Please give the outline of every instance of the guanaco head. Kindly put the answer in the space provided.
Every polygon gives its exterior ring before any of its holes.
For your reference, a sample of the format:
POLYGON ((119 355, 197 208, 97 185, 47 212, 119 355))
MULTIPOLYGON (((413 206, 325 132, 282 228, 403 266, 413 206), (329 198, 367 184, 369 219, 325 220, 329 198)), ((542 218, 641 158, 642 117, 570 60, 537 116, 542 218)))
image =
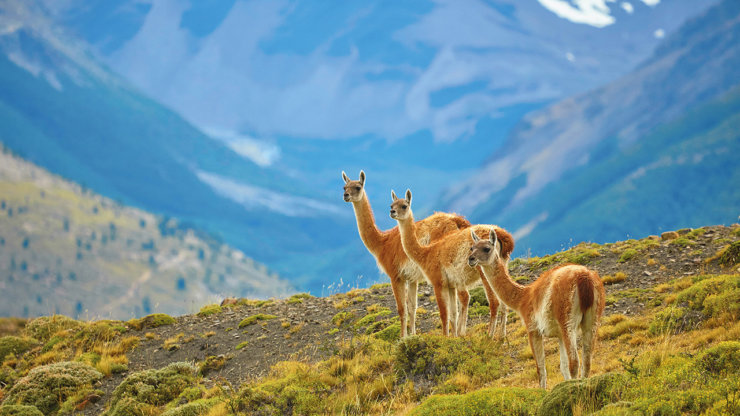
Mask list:
POLYGON ((493 264, 500 256, 500 244, 494 228, 491 228, 490 232, 489 239, 480 239, 471 226, 471 233, 473 244, 470 249, 468 261, 469 266, 473 267, 479 264, 493 264))
POLYGON ((390 206, 390 217, 397 220, 403 220, 408 218, 411 214, 411 191, 407 189, 405 199, 399 199, 396 195, 394 191, 391 191, 391 194, 393 202, 390 206))
POLYGON ((342 172, 342 177, 345 183, 344 188, 344 192, 343 197, 346 202, 357 202, 361 200, 363 195, 364 189, 365 179, 365 175, 364 171, 360 171, 359 180, 354 181, 349 178, 343 170, 342 172))

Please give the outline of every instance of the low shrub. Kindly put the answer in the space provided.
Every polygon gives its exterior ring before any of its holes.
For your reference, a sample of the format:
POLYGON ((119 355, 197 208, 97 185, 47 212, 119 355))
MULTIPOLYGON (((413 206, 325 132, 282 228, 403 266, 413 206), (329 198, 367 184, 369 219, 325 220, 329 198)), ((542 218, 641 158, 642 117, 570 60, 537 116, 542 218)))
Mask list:
POLYGON ((81 362, 63 362, 37 367, 31 370, 28 375, 18 380, 8 393, 4 401, 5 404, 13 404, 32 405, 45 414, 49 414, 58 410, 61 403, 84 389, 89 389, 93 383, 103 378, 103 374, 88 365, 81 362))
POLYGON ((271 320, 277 318, 275 315, 265 314, 259 313, 245 318, 239 323, 238 327, 241 328, 254 324, 259 321, 271 320))
POLYGON ((589 414, 612 402, 617 401, 627 380, 621 373, 607 373, 586 379, 567 380, 555 386, 543 399, 537 412, 537 416, 572 416, 574 407, 582 408, 584 414, 589 414))
POLYGON ((208 316, 222 312, 223 308, 218 304, 212 304, 210 305, 206 305, 201 308, 197 314, 198 316, 203 317, 208 316))
POLYGON ((26 337, 6 336, 1 338, 0 339, 0 363, 3 362, 5 357, 11 354, 18 355, 24 353, 39 343, 34 338, 26 337))
POLYGON ((159 370, 151 369, 134 373, 128 376, 117 386, 113 392, 109 410, 103 415, 114 416, 133 414, 150 414, 153 408, 162 406, 179 396, 184 390, 192 385, 195 380, 198 369, 191 364, 178 362, 170 364, 159 370))
POLYGON ((129 320, 126 324, 130 327, 137 330, 141 330, 147 328, 154 328, 162 326, 174 324, 177 320, 166 314, 159 313, 155 314, 152 314, 142 318, 129 320))
POLYGON ((636 254, 637 256, 637 250, 630 248, 631 249, 627 249, 623 252, 618 260, 619 264, 627 261, 634 257, 636 254))
POLYGON ((44 414, 34 406, 18 405, 5 405, 0 407, 0 416, 44 416, 44 414))
POLYGON ((736 341, 726 341, 719 344, 704 351, 697 356, 695 360, 696 366, 700 371, 709 373, 718 376, 725 376, 729 374, 736 374, 740 373, 740 342, 736 341))
POLYGON ((478 385, 496 378, 501 375, 500 359, 495 342, 484 334, 475 334, 465 338, 454 338, 435 335, 412 336, 401 339, 395 346, 393 368, 399 381, 412 380, 416 386, 423 389, 442 382, 451 375, 459 372, 471 378, 471 382, 478 385))
POLYGON ((62 315, 55 315, 50 317, 39 317, 28 322, 24 330, 26 334, 35 339, 42 342, 48 341, 52 336, 60 331, 69 329, 74 330, 81 328, 84 323, 62 315))
POLYGON ((209 410, 221 401, 218 399, 205 399, 194 401, 166 411, 159 416, 199 416, 207 414, 209 410))
POLYGON ((426 399, 416 408, 409 415, 416 416, 458 415, 463 416, 526 416, 533 415, 546 391, 538 389, 513 388, 488 388, 462 395, 434 395, 426 399))
POLYGON ((740 241, 736 241, 726 248, 722 254, 719 259, 720 264, 727 267, 731 267, 739 263, 740 263, 740 241))

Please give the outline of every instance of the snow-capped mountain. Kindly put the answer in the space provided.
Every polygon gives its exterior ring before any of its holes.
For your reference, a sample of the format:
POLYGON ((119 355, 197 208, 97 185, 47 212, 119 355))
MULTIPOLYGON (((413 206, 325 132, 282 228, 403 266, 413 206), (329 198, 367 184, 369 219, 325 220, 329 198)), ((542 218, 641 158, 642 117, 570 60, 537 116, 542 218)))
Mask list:
POLYGON ((521 249, 550 250, 573 241, 605 241, 625 234, 640 235, 704 223, 735 221, 740 198, 734 190, 718 191, 711 199, 702 197, 711 189, 738 175, 738 167, 730 156, 740 141, 737 131, 731 129, 737 117, 737 91, 740 81, 740 2, 725 1, 698 18, 689 21, 676 33, 666 38, 651 57, 629 74, 599 89, 561 101, 544 109, 527 115, 514 129, 506 145, 497 152, 470 178, 451 188, 444 198, 450 210, 471 213, 472 220, 505 223, 522 242, 521 249), (650 188, 648 199, 640 197, 650 188))

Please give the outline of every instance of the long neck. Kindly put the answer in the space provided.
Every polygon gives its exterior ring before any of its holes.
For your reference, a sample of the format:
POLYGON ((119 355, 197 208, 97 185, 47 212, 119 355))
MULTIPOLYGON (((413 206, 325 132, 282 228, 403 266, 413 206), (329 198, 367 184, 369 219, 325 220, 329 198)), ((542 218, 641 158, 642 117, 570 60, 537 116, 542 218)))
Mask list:
POLYGON ((402 220, 398 220, 401 239, 404 250, 410 259, 419 264, 420 263, 425 254, 426 248, 420 245, 417 239, 415 231, 415 223, 413 213, 409 212, 408 218, 402 220))
POLYGON ((492 264, 482 264, 482 269, 487 278, 500 300, 510 308, 522 314, 523 300, 526 287, 519 284, 512 280, 509 274, 505 261, 498 259, 492 264))
POLYGON ((373 212, 366 194, 363 190, 363 195, 361 200, 353 203, 359 234, 363 242, 370 251, 373 252, 380 249, 383 243, 383 234, 376 226, 373 212))

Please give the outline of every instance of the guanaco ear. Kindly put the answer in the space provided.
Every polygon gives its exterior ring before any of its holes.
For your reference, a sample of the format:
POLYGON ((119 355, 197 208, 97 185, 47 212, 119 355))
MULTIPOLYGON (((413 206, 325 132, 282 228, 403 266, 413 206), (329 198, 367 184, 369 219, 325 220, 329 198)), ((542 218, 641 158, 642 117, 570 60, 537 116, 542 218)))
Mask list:
POLYGON ((492 227, 490 231, 490 234, 489 239, 492 245, 493 243, 494 247, 495 249, 498 243, 498 238, 494 228, 492 227))
POLYGON ((393 199, 394 203, 395 201, 399 199, 398 198, 395 193, 394 190, 391 190, 392 201, 393 199))
POLYGON ((406 193, 405 198, 409 205, 411 204, 412 195, 410 189, 407 189, 406 193))
POLYGON ((478 243, 480 239, 477 235, 472 227, 471 228, 471 236, 474 243, 478 243))
POLYGON ((348 177, 344 171, 342 171, 342 177, 345 183, 345 184, 349 182, 350 182, 350 178, 348 177))
POLYGON ((363 170, 361 170, 359 175, 360 179, 359 179, 361 186, 364 186, 365 181, 366 177, 366 176, 363 170))

